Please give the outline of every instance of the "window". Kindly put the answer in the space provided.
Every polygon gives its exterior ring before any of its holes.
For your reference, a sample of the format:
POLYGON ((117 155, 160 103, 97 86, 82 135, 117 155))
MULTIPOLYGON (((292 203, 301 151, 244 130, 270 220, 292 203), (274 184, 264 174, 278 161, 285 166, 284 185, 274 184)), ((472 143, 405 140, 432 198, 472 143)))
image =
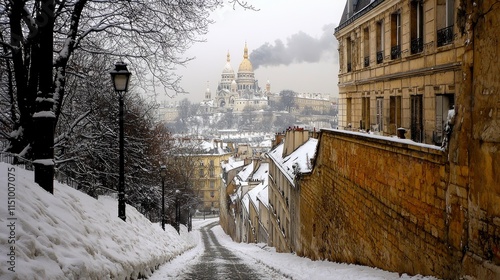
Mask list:
POLYGON ((364 130, 368 130, 370 127, 370 97, 362 97, 362 119, 360 123, 360 129, 364 130))
POLYGON ((199 176, 200 178, 204 177, 204 171, 201 167, 199 170, 199 176))
POLYGON ((415 0, 411 2, 411 53, 414 54, 419 53, 423 51, 423 26, 424 28, 423 19, 423 0, 415 0))
POLYGON ((446 45, 452 43, 454 38, 453 30, 454 22, 454 7, 455 5, 454 0, 437 0, 437 26, 438 27, 437 34, 437 45, 438 47, 446 45))
POLYGON ((369 31, 369 27, 365 28, 363 32, 364 52, 364 67, 368 67, 370 64, 370 44, 369 31))
POLYGON ((436 129, 433 135, 433 140, 435 144, 441 144, 443 139, 445 127, 448 115, 448 111, 453 108, 454 104, 454 94, 443 94, 441 95, 436 95, 436 129))
POLYGON ((391 15, 391 59, 396 59, 401 57, 401 16, 399 12, 398 12, 391 15))
POLYGON ((377 122, 376 124, 378 128, 378 131, 383 131, 383 97, 380 97, 376 99, 376 114, 377 112, 376 118, 377 122))
POLYGON ((347 51, 346 49, 347 57, 347 72, 351 72, 352 70, 352 40, 349 38, 347 38, 347 47, 346 45, 347 51))
POLYGON ((210 187, 212 190, 215 186, 215 182, 214 181, 210 181, 210 187))
POLYGON ((384 58, 384 30, 383 21, 379 21, 376 25, 376 43, 377 51, 376 56, 377 60, 377 64, 382 63, 384 58))
POLYGON ((214 168, 212 166, 209 170, 209 176, 212 178, 216 177, 215 176, 214 168))
POLYGON ((402 117, 401 96, 391 96, 390 99, 390 107, 389 128, 389 134, 391 134, 395 135, 398 128, 402 126, 402 117))
POLYGON ((210 197, 213 198, 214 198, 215 194, 215 192, 214 191, 210 191, 210 197))
POLYGON ((410 98, 410 102, 411 124, 411 139, 416 142, 423 142, 423 116, 422 118, 423 112, 423 99, 422 95, 412 95, 410 98))

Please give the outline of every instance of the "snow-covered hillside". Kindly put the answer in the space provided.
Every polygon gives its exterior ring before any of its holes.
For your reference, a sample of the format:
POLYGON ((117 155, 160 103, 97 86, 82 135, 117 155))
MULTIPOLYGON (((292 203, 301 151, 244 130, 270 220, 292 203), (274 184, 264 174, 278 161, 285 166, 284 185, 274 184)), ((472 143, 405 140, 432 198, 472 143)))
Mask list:
POLYGON ((136 278, 140 276, 150 276, 157 267, 196 245, 197 240, 182 229, 180 237, 173 227, 167 226, 164 232, 158 224, 153 224, 134 208, 128 205, 126 209, 127 221, 123 221, 117 217, 117 201, 106 196, 97 200, 67 186, 55 182, 54 195, 48 193, 33 182, 33 172, 0 162, 0 264, 0 279, 115 279, 136 278))

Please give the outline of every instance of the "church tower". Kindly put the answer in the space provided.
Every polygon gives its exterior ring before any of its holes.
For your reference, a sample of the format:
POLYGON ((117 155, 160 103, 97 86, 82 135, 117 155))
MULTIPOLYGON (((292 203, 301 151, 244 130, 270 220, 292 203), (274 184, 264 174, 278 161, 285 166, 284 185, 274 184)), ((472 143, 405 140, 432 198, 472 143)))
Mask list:
POLYGON ((248 48, 246 43, 245 43, 243 59, 244 60, 240 63, 237 75, 237 80, 236 80, 238 87, 238 91, 242 93, 246 91, 255 92, 256 88, 255 84, 255 79, 253 70, 253 66, 248 58, 248 48))
POLYGON ((230 56, 229 51, 228 51, 226 59, 226 63, 222 72, 221 77, 221 82, 219 83, 218 90, 230 90, 232 81, 235 80, 235 74, 230 62, 230 56))
POLYGON ((209 81, 207 81, 207 87, 205 93, 205 100, 211 100, 211 92, 209 86, 209 81))
POLYGON ((266 87, 266 94, 269 94, 271 91, 271 85, 269 80, 267 80, 266 87))

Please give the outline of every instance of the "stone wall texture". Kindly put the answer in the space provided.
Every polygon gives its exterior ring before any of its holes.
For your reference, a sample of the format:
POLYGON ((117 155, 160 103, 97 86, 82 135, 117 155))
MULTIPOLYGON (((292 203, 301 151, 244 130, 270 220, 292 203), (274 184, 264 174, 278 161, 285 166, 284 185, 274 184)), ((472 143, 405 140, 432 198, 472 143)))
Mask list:
POLYGON ((401 273, 431 275, 446 279, 500 279, 500 88, 500 42, 500 0, 477 1, 459 0, 457 20, 465 48, 461 68, 461 78, 456 95, 454 124, 447 149, 441 150, 423 145, 340 131, 322 131, 313 170, 299 180, 300 192, 300 243, 296 254, 313 258, 367 265, 401 273))
MULTIPOLYGON (((447 222, 446 203, 446 190, 447 184, 446 157, 443 151, 423 145, 419 146, 360 134, 335 131, 322 131, 315 167, 311 174, 303 177, 300 184, 301 200, 301 247, 296 253, 316 259, 324 259, 373 266, 388 270, 414 274, 450 276, 449 271, 457 271, 461 249, 449 246, 451 224, 447 222)), ((454 229, 461 234, 461 229, 454 229)))

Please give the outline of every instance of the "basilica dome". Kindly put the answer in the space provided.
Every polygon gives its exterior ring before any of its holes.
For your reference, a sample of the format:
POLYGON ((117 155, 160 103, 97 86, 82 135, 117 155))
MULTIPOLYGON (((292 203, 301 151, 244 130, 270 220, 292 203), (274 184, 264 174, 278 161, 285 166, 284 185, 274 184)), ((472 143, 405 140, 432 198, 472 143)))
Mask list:
POLYGON ((241 62, 239 66, 238 73, 241 72, 253 72, 253 67, 249 59, 248 58, 248 49, 246 44, 245 42, 244 54, 244 58, 242 62, 241 62))

